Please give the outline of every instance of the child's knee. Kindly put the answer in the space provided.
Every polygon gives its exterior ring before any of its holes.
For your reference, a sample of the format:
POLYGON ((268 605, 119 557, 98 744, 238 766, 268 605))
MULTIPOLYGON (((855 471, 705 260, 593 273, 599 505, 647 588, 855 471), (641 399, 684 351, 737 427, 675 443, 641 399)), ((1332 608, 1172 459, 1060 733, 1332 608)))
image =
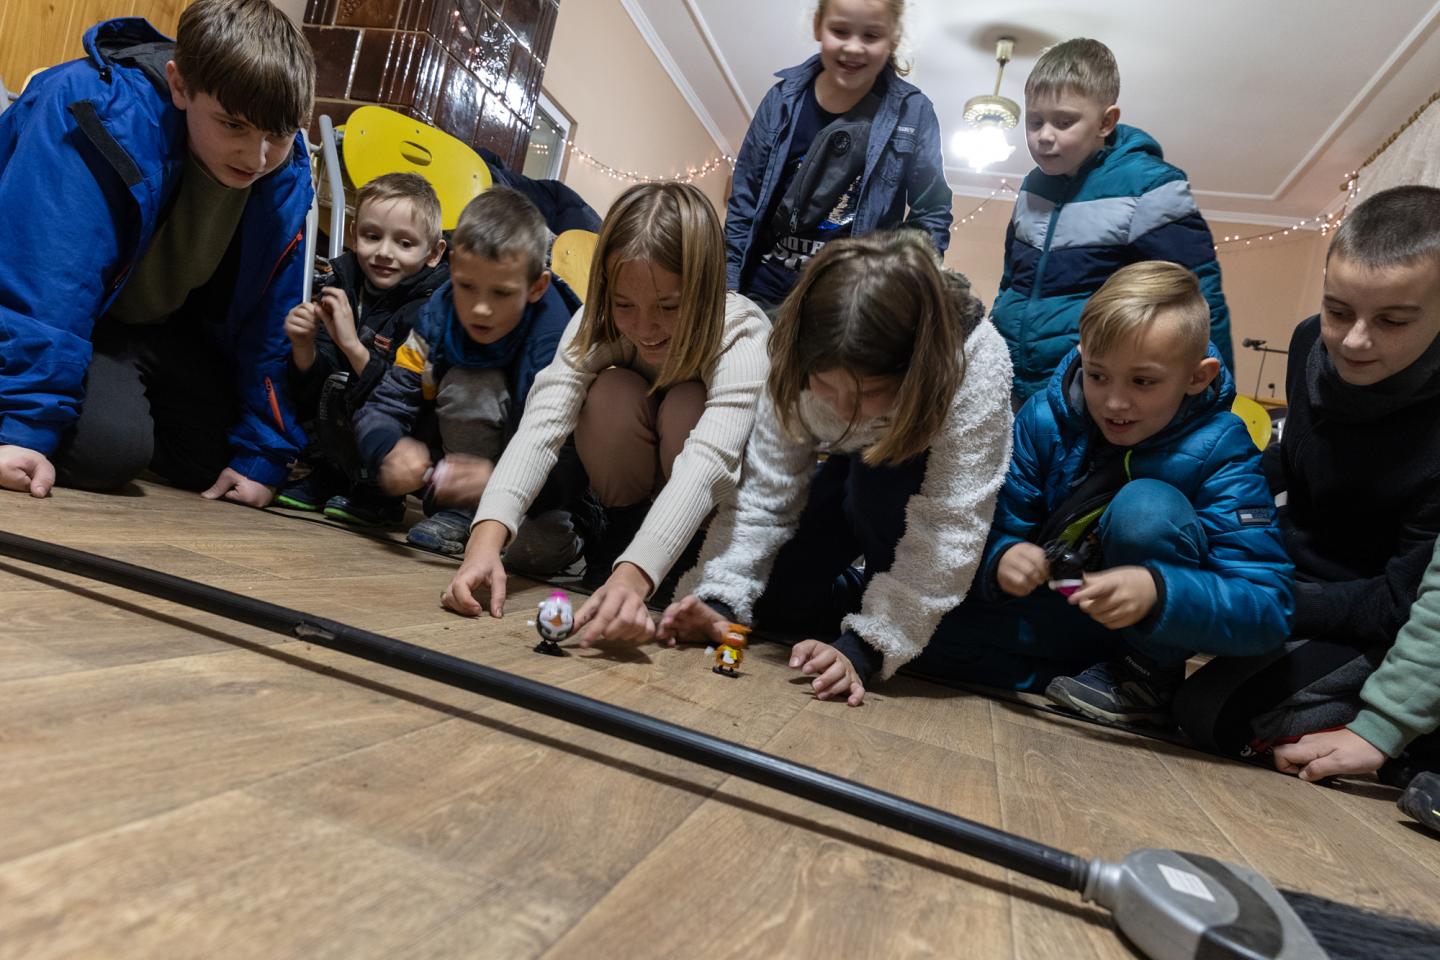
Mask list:
POLYGON ((1204 537, 1193 506, 1177 488, 1163 481, 1146 478, 1130 481, 1113 498, 1101 521, 1102 549, 1107 567, 1142 562, 1148 559, 1173 559, 1181 562, 1198 563, 1204 549, 1204 537))
POLYGON ((697 381, 687 381, 670 388, 660 402, 656 418, 656 430, 662 447, 663 467, 668 470, 668 464, 680 451, 702 415, 707 397, 705 386, 697 381))
POLYGON ((611 367, 599 373, 589 389, 581 409, 575 432, 578 442, 635 434, 637 427, 647 432, 653 430, 654 401, 649 392, 649 385, 639 373, 625 368, 611 367))

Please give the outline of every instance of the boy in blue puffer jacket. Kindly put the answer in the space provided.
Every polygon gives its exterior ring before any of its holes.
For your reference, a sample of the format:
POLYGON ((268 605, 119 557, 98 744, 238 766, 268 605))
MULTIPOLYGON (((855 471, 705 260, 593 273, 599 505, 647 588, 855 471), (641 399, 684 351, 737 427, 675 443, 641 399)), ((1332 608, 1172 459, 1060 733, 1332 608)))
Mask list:
POLYGON ((915 667, 939 679, 1038 689, 1067 707, 1114 722, 1171 723, 1171 701, 1192 652, 1268 651, 1286 639, 1292 607, 1292 574, 1257 451, 1242 420, 1230 412, 1235 387, 1206 338, 1210 315, 1195 275, 1173 263, 1148 262, 1123 267, 1091 298, 1080 318, 1080 346, 1063 361, 1044 393, 1032 397, 1016 416, 1012 465, 997 502, 994 524, 972 596, 954 612, 915 667))
POLYGON ((1210 337, 1226 370, 1234 371, 1230 327, 1212 236, 1193 199, 1185 173, 1164 160, 1160 145, 1142 130, 1118 124, 1119 71, 1111 51, 1098 41, 1078 37, 1045 50, 1027 79, 1025 111, 1026 141, 1037 166, 1023 181, 1006 238, 1004 271, 991 319, 1011 348, 1017 405, 1042 388, 1078 339, 1077 320, 1086 301, 1118 268, 1141 260, 1166 260, 1185 266, 1198 276, 1209 308, 1210 337))
POLYGON ((0 486, 44 497, 55 482, 90 490, 115 490, 148 468, 177 486, 257 507, 266 506, 304 440, 286 392, 285 312, 300 298, 305 268, 300 243, 312 194, 308 151, 300 134, 313 104, 314 68, 310 47, 297 28, 267 0, 198 0, 182 14, 174 43, 137 17, 106 21, 86 32, 86 56, 34 77, 19 100, 0 116, 0 321, 0 486))

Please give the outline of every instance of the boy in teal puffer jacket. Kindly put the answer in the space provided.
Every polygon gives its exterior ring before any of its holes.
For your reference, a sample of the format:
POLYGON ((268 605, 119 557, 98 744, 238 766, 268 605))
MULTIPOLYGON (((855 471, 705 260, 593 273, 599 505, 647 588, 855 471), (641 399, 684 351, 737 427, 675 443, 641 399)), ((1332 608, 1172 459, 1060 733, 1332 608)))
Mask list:
POLYGON ((1087 299, 1120 267, 1147 259, 1176 262, 1197 274, 1209 309, 1210 337, 1225 368, 1234 371, 1229 319, 1211 232, 1195 205, 1185 173, 1164 160, 1160 145, 1142 130, 1118 124, 1119 73, 1112 53, 1099 41, 1077 38, 1044 51, 1026 82, 1025 124, 1027 144, 1038 167, 1024 179, 1007 232, 1004 271, 991 319, 1012 350, 1017 405, 1042 388, 1078 339, 1078 318, 1087 299))
POLYGON ((992 533, 970 597, 945 620, 914 672, 943 680, 1039 690, 1071 709, 1114 722, 1169 724, 1172 699, 1191 653, 1273 649, 1287 637, 1292 607, 1292 573, 1259 457, 1243 422, 1230 411, 1235 387, 1206 338, 1209 314, 1196 277, 1176 264, 1149 262, 1123 267, 1091 298, 1080 318, 1080 346, 1062 362, 1046 392, 1032 397, 1017 414, 1011 467, 998 499, 992 533))

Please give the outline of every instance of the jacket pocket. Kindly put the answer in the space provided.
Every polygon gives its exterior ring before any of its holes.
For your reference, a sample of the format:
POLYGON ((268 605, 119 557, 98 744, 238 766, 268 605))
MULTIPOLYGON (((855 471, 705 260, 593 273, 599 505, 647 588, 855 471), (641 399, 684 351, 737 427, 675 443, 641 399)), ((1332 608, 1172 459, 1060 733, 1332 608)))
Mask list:
POLYGON ((887 184, 895 184, 901 181, 910 167, 916 149, 916 140, 914 136, 902 135, 893 138, 883 156, 881 164, 881 177, 887 184))

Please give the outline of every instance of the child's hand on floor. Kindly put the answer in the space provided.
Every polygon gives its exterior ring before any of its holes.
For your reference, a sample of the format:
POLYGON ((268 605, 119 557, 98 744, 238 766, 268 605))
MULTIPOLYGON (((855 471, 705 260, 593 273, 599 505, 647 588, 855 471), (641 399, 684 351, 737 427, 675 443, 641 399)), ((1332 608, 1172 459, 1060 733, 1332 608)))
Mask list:
POLYGON ((331 286, 322 290, 316 308, 319 318, 333 342, 346 356, 357 375, 362 372, 369 361, 369 351, 361 342, 356 331, 355 318, 347 295, 340 287, 331 286))
POLYGON ((728 620, 695 596, 691 595, 671 604, 665 611, 661 619, 657 637, 672 647, 678 643, 695 644, 718 644, 723 641, 728 620))
POLYGON ((501 559, 501 552, 509 535, 508 528, 496 521, 486 519, 472 528, 462 565, 441 597, 442 606, 461 615, 479 617, 485 610, 476 598, 476 590, 488 588, 490 601, 489 610, 491 616, 498 619, 502 616, 506 595, 507 575, 501 559))
POLYGON ((308 371, 313 364, 316 356, 315 339, 318 322, 315 304, 307 302, 297 305, 285 316, 284 330, 291 343, 294 363, 302 373, 308 371))
POLYGON ((1387 759, 1385 754, 1366 740, 1348 729, 1309 734, 1294 743, 1276 746, 1273 751, 1276 769, 1284 773, 1297 774, 1301 780, 1316 781, 1333 776, 1365 774, 1378 770, 1387 759))
POLYGON ((0 488, 28 493, 33 497, 44 498, 50 493, 56 478, 55 467, 43 454, 25 447, 0 444, 0 488))
POLYGON ((1154 578, 1148 569, 1138 566, 1120 566, 1085 576, 1083 586, 1068 598, 1069 603, 1076 606, 1101 625, 1116 631, 1137 624, 1150 613, 1158 599, 1154 578))
POLYGON ((1044 549, 1034 543, 1022 542, 1010 547, 1000 558, 996 570, 998 584, 1005 593, 1015 597, 1026 597, 1049 579, 1049 565, 1044 549))
POLYGON ((422 442, 412 437, 403 437, 381 463, 378 479, 378 484, 385 493, 392 496, 402 496, 420 489, 424 485, 426 472, 432 465, 428 447, 422 442))
POLYGON ((479 503, 494 467, 494 462, 486 458, 460 454, 447 454, 437 466, 431 481, 434 501, 441 506, 471 506, 479 503))
POLYGON ((655 626, 645 602, 651 588, 648 577, 636 566, 626 562, 618 565, 609 578, 582 606, 575 616, 574 621, 580 646, 640 646, 655 637, 655 626))
POLYGON ((845 697, 848 705, 854 707, 862 704, 865 691, 850 660, 832 645, 810 638, 793 646, 789 663, 790 667, 800 669, 804 674, 818 675, 811 685, 817 700, 845 697))
POLYGON ((245 477, 234 469, 227 467, 222 471, 213 485, 201 493, 202 498, 213 500, 222 498, 229 501, 256 508, 264 508, 270 503, 276 492, 274 487, 270 487, 245 477))

